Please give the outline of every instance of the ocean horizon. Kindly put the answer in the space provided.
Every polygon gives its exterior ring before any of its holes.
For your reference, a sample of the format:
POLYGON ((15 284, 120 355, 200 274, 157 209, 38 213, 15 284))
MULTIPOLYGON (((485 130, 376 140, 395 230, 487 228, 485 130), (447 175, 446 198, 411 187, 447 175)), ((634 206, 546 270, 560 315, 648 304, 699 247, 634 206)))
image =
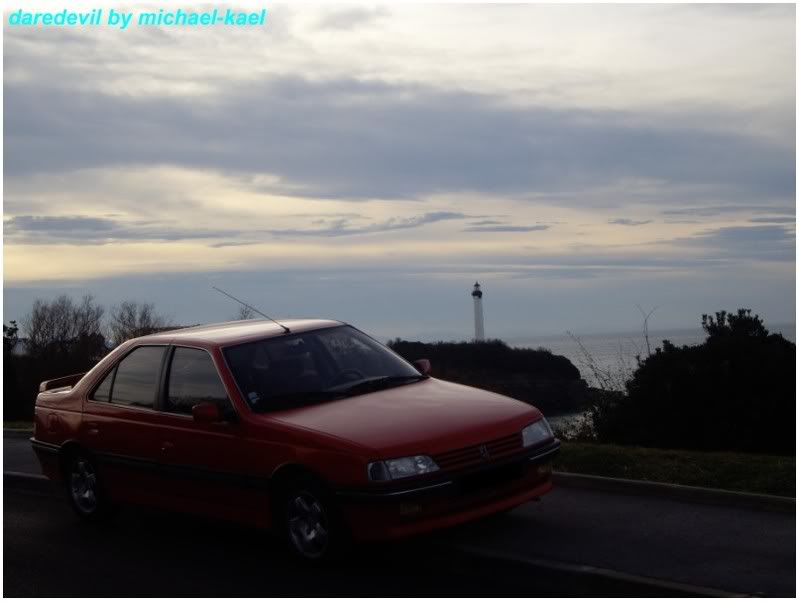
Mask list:
MULTIPOLYGON (((646 341, 642 331, 636 332, 618 332, 583 334, 572 332, 572 334, 533 336, 523 336, 505 339, 506 343, 515 348, 543 348, 549 350, 554 354, 567 357, 580 371, 582 376, 590 384, 594 384, 591 374, 587 373, 585 357, 580 348, 580 344, 597 364, 608 370, 616 372, 635 369, 637 355, 646 356, 646 341)), ((650 348, 652 353, 667 340, 677 346, 702 344, 707 336, 700 326, 696 328, 664 329, 654 329, 649 331, 650 348)), ((770 333, 781 333, 786 339, 796 342, 796 324, 775 324, 770 327, 766 326, 770 333)))

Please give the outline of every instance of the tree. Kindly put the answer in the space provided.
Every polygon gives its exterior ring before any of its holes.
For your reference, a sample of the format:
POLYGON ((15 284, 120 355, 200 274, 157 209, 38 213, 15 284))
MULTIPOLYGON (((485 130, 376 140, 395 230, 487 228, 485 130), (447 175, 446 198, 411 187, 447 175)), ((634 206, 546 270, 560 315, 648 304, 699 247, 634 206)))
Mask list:
POLYGON ((234 316, 234 320, 249 320, 256 319, 256 313, 249 307, 241 305, 238 310, 236 316, 234 316))
POLYGON ((130 339, 162 331, 173 326, 172 321, 156 312, 154 303, 140 303, 132 301, 124 301, 119 305, 112 308, 109 327, 113 344, 118 345, 130 339))
MULTIPOLYGON (((10 321, 8 325, 3 324, 3 360, 4 364, 3 375, 3 393, 6 403, 6 407, 13 406, 14 401, 18 398, 17 367, 13 351, 18 341, 18 327, 16 321, 10 321)), ((16 417, 15 411, 4 411, 4 415, 16 417)))
POLYGON ((22 323, 28 339, 28 355, 40 358, 55 358, 73 356, 78 350, 85 359, 97 359, 105 353, 105 339, 102 333, 101 321, 105 310, 95 303, 93 295, 85 295, 80 301, 76 302, 66 295, 61 295, 49 303, 38 298, 34 303, 31 311, 22 323))
POLYGON ((3 345, 4 357, 12 353, 18 341, 18 333, 19 329, 16 321, 11 320, 8 325, 3 324, 3 345))
POLYGON ((15 324, 4 328, 4 418, 9 419, 32 419, 34 403, 40 382, 57 377, 88 371, 107 351, 102 326, 104 309, 96 303, 90 294, 76 301, 64 294, 48 302, 37 298, 30 312, 22 321, 20 331, 27 337, 26 352, 23 356, 10 356, 10 351, 19 333, 14 331, 15 324))

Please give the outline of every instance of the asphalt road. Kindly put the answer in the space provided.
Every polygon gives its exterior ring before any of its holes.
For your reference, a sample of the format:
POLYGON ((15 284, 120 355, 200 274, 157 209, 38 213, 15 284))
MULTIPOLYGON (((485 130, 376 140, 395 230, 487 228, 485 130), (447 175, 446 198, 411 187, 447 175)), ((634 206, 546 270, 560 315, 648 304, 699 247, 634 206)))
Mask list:
POLYGON ((27 473, 40 473, 40 466, 30 444, 28 437, 18 436, 10 436, 4 435, 3 444, 3 463, 4 471, 15 471, 27 473))
POLYGON ((442 541, 426 537, 399 544, 362 548, 338 564, 313 568, 302 566, 289 559, 280 546, 265 533, 211 520, 130 508, 102 527, 88 527, 71 514, 64 499, 6 490, 4 497, 3 543, 3 596, 81 596, 85 597, 154 596, 218 596, 222 597, 327 596, 637 596, 673 594, 653 587, 587 575, 581 576, 467 554, 442 545, 442 541))
MULTIPOLYGON (((345 564, 312 572, 287 560, 277 545, 263 533, 215 521, 139 509, 125 511, 103 528, 87 528, 71 516, 65 500, 6 490, 4 498, 4 595, 131 595, 308 596, 331 595, 522 595, 527 596, 676 594, 649 584, 611 578, 579 566, 590 566, 625 574, 746 594, 795 597, 795 515, 685 503, 672 500, 561 488, 546 496, 542 502, 529 504, 507 514, 400 544, 362 549, 345 564)), ((27 440, 4 438, 4 470, 29 471, 31 466, 27 440)))

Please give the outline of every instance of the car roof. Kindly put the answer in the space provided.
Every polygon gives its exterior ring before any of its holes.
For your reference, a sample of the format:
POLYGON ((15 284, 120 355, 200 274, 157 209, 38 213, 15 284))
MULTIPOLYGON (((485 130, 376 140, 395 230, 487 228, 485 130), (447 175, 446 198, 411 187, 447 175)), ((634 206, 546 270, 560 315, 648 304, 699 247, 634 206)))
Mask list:
MULTIPOLYGON (((136 339, 136 343, 156 343, 197 344, 205 346, 226 346, 260 339, 288 335, 282 327, 271 321, 265 320, 245 320, 203 325, 155 333, 136 339)), ((284 319, 279 322, 289 328, 292 334, 345 325, 341 321, 320 319, 284 319)))

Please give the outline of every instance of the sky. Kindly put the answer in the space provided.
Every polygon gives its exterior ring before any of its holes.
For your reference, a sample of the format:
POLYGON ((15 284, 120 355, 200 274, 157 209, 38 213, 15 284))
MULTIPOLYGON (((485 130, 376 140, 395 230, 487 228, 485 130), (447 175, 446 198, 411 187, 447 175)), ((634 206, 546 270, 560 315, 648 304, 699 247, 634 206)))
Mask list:
POLYGON ((638 306, 655 311, 650 328, 698 327, 703 313, 748 306, 771 323, 795 323, 795 7, 791 5, 269 5, 266 26, 250 28, 4 28, 4 321, 23 320, 34 299, 91 293, 108 308, 126 299, 149 303, 181 325, 234 319, 237 305, 210 288, 221 287, 275 317, 335 317, 382 338, 469 339, 473 334, 471 287, 477 279, 483 285, 486 335, 501 338, 638 330, 642 324, 638 306))

